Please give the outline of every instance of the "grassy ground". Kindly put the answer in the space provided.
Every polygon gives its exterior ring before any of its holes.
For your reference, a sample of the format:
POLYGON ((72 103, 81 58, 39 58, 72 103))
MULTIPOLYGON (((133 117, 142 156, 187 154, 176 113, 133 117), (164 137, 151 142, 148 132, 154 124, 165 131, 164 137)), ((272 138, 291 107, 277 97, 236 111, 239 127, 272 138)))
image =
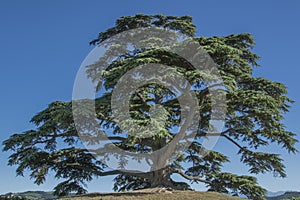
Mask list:
POLYGON ((213 192, 208 192, 186 191, 159 191, 161 190, 153 191, 145 190, 141 190, 139 191, 130 192, 112 193, 94 193, 86 195, 77 196, 71 197, 67 197, 60 199, 63 200, 131 200, 135 199, 142 200, 241 200, 240 198, 234 197, 213 192))

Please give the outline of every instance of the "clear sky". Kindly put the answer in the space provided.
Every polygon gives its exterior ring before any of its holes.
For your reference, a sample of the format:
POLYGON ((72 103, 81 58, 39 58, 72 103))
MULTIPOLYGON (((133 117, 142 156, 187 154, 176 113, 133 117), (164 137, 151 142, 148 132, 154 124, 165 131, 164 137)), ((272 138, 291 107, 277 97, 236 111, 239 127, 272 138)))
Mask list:
MULTIPOLYGON (((261 56, 260 67, 255 72, 256 76, 260 76, 287 84, 290 97, 296 101, 293 105, 284 122, 289 130, 299 133, 300 96, 299 87, 300 79, 299 52, 300 40, 300 1, 294 0, 284 1, 262 0, 247 1, 233 0, 223 1, 211 0, 207 1, 193 0, 188 1, 180 0, 149 1, 135 0, 63 0, 43 0, 0 0, 0 89, 1 93, 0 114, 0 141, 7 139, 12 133, 18 133, 35 127, 28 122, 32 116, 43 109, 54 100, 70 101, 72 96, 72 89, 76 73, 85 56, 94 48, 89 46, 89 42, 96 37, 98 33, 114 25, 114 21, 118 18, 125 15, 134 15, 138 13, 149 14, 182 15, 189 15, 193 17, 198 29, 197 35, 209 36, 248 32, 253 34, 257 44, 254 51, 261 56)), ((269 174, 258 176, 259 183, 270 191, 289 190, 300 190, 299 176, 300 155, 289 155, 274 144, 269 151, 282 153, 285 162, 288 176, 286 179, 274 178, 269 174)), ((58 182, 50 176, 46 183, 40 186, 34 185, 27 175, 20 177, 15 177, 15 167, 10 167, 6 165, 9 154, 0 152, 0 194, 14 191, 37 190, 51 190, 58 182)), ((109 191, 112 187, 111 177, 96 180, 89 184, 89 191, 109 191)), ((238 173, 247 173, 247 167, 239 164, 238 159, 233 159, 231 164, 225 166, 226 170, 238 173)), ((236 151, 235 147, 224 144, 220 141, 215 148, 221 150, 234 157, 236 151)))

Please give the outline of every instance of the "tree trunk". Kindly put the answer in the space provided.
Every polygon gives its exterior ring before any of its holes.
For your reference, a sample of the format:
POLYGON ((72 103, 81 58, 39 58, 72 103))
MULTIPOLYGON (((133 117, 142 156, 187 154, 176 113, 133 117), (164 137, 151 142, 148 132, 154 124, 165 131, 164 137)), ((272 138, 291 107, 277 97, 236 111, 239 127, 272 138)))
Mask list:
POLYGON ((166 168, 162 169, 160 169, 152 172, 151 171, 152 175, 150 179, 151 183, 151 187, 172 187, 171 175, 168 169, 166 168))

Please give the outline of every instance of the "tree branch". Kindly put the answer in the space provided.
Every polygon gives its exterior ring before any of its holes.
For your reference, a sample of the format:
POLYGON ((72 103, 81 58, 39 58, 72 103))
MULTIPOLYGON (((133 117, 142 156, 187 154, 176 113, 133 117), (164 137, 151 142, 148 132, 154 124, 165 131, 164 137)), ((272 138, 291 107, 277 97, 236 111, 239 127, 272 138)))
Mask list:
POLYGON ((226 135, 221 135, 223 136, 234 144, 241 149, 241 150, 246 149, 246 148, 237 143, 237 142, 228 136, 226 135))
POLYGON ((182 170, 177 169, 173 169, 173 171, 171 172, 176 173, 180 175, 184 178, 189 179, 187 180, 192 180, 199 181, 204 183, 211 184, 211 182, 207 180, 205 180, 198 176, 190 176, 181 171, 182 170))
POLYGON ((116 170, 101 172, 102 171, 97 171, 87 168, 84 167, 79 164, 81 163, 68 163, 67 166, 71 166, 75 168, 91 172, 96 175, 101 176, 117 175, 120 174, 132 176, 138 176, 143 178, 147 178, 147 180, 150 176, 150 174, 145 172, 129 170, 116 170))

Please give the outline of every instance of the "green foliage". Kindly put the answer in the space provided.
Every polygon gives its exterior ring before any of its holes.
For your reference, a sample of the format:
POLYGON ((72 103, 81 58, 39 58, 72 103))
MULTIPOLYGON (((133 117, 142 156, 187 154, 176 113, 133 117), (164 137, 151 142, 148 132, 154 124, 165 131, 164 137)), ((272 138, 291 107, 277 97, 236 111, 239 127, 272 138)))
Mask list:
MULTIPOLYGON (((33 117, 31 121, 37 126, 36 130, 30 130, 20 134, 15 134, 3 143, 5 151, 12 151, 8 164, 18 166, 16 175, 23 175, 24 170, 30 170, 30 176, 38 184, 43 183, 49 171, 53 171, 56 178, 65 180, 55 187, 55 195, 66 195, 72 192, 85 193, 84 184, 97 176, 116 175, 114 189, 119 191, 139 189, 158 186, 165 186, 184 189, 188 189, 190 185, 183 183, 177 183, 172 180, 171 175, 178 174, 190 181, 205 184, 209 190, 236 195, 244 195, 255 200, 263 199, 265 190, 259 186, 255 178, 248 176, 240 176, 222 171, 222 163, 229 162, 230 158, 220 152, 207 152, 207 156, 201 157, 204 150, 200 141, 207 135, 209 124, 212 114, 210 97, 207 93, 207 88, 203 81, 203 77, 210 75, 203 73, 201 74, 180 57, 160 48, 154 48, 134 50, 115 59, 104 72, 99 70, 102 60, 86 69, 89 76, 97 83, 101 74, 105 81, 98 83, 99 88, 104 88, 104 92, 96 100, 97 117, 102 129, 113 130, 109 138, 117 146, 127 151, 136 152, 150 152, 162 148, 177 135, 171 129, 180 126, 181 115, 179 102, 170 91, 163 87, 155 84, 148 84, 136 90, 131 99, 130 106, 130 114, 134 122, 140 124, 148 124, 150 119, 149 112, 154 103, 164 105, 165 113, 160 114, 156 124, 160 131, 151 138, 142 138, 131 136, 125 136, 112 114, 110 102, 113 90, 118 81, 128 70, 143 64, 154 63, 167 65, 173 68, 188 79, 201 104, 198 109, 201 116, 195 140, 176 160, 168 161, 167 168, 147 173, 133 173, 108 169, 106 165, 98 161, 94 156, 94 152, 83 148, 76 130, 72 113, 72 104, 68 102, 53 102, 44 110, 33 117), (167 120, 164 124, 159 120, 167 120)), ((250 50, 254 47, 254 40, 252 36, 246 33, 212 37, 195 37, 196 27, 189 16, 180 17, 157 15, 138 15, 134 16, 122 17, 116 21, 115 26, 101 33, 91 44, 99 44, 117 34, 130 29, 145 27, 158 27, 183 33, 195 39, 209 54, 215 62, 225 86, 227 108, 225 130, 219 135, 235 145, 242 162, 249 167, 249 172, 254 174, 272 172, 276 175, 286 177, 283 161, 278 154, 258 151, 262 147, 274 143, 292 153, 297 152, 295 145, 296 141, 294 133, 288 131, 282 122, 284 113, 288 112, 290 105, 293 101, 287 97, 286 85, 259 77, 254 77, 252 73, 254 67, 258 66, 257 60, 260 58, 250 50)), ((170 78, 176 78, 162 69, 161 73, 170 78)), ((129 130, 132 125, 126 121, 122 122, 129 130)), ((117 50, 124 47, 116 45, 109 50, 117 50)), ((106 150, 99 149, 98 153, 106 150)))
POLYGON ((233 174, 227 173, 217 173, 219 174, 215 174, 211 175, 212 178, 209 191, 215 191, 225 193, 230 193, 235 196, 242 194, 246 195, 249 199, 263 199, 262 196, 266 191, 266 190, 257 185, 257 181, 256 178, 249 176, 238 176, 233 174))

